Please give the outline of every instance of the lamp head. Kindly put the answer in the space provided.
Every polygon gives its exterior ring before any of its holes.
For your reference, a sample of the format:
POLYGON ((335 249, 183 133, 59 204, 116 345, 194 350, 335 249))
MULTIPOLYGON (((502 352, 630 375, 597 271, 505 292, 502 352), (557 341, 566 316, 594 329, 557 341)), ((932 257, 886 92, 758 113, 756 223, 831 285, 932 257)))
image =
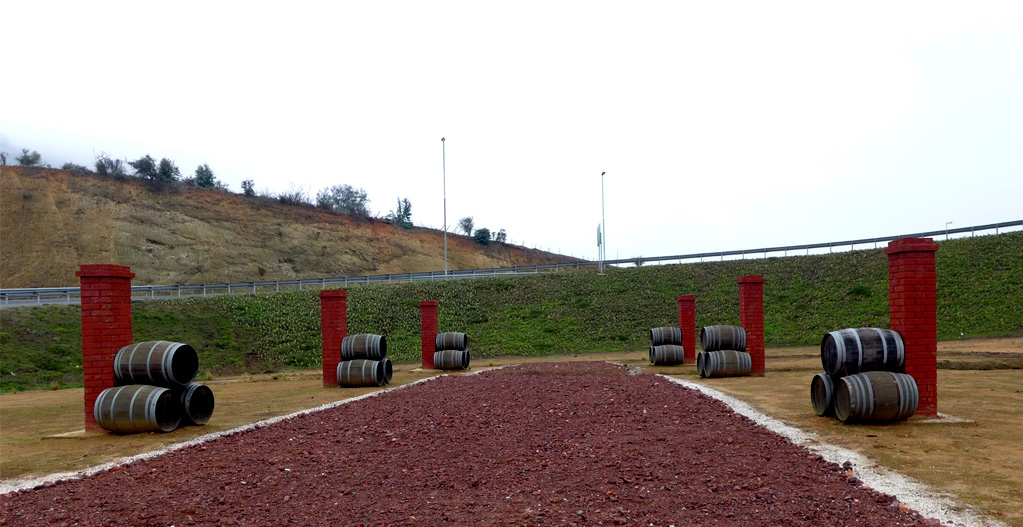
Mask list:
POLYGON ((602 172, 602 174, 600 175, 604 176, 606 172, 602 172))
POLYGON ((445 142, 445 138, 443 136, 441 139, 442 142, 445 142))

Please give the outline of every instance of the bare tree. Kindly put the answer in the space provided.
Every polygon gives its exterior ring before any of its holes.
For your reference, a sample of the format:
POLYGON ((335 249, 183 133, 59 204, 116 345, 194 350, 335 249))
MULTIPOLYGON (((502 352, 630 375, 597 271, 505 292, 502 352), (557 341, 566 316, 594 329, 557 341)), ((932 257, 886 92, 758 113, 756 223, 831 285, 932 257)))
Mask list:
POLYGON ((464 232, 467 236, 471 236, 473 231, 474 223, 474 219, 471 215, 467 217, 464 217, 458 221, 458 228, 464 232))

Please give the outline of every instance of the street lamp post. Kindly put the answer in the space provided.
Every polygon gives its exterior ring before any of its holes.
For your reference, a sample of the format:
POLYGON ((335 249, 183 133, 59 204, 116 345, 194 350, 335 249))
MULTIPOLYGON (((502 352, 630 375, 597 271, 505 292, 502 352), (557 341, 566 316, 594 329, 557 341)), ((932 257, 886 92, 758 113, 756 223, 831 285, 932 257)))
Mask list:
POLYGON ((602 274, 604 258, 606 254, 606 230, 604 210, 604 175, 607 173, 602 171, 601 178, 601 190, 602 212, 602 220, 601 224, 602 228, 602 246, 600 258, 601 263, 600 268, 600 274, 602 274))
POLYGON ((448 274, 447 237, 446 208, 446 153, 445 138, 442 136, 442 160, 443 194, 443 219, 444 241, 444 252, 445 278, 448 274))
POLYGON ((948 230, 949 225, 953 223, 952 221, 948 221, 950 222, 946 222, 945 226, 946 236, 946 240, 950 239, 949 238, 948 230))

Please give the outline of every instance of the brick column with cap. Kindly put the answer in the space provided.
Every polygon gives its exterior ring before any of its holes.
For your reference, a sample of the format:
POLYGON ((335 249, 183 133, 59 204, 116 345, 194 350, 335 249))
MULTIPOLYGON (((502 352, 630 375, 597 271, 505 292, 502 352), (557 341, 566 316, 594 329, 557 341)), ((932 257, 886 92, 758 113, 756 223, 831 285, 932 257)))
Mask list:
POLYGON ((750 354, 752 363, 751 376, 765 376, 764 316, 763 293, 764 279, 756 274, 739 277, 740 325, 746 332, 746 351, 750 354))
POLYGON ((131 303, 131 280, 134 276, 129 266, 104 265, 82 265, 75 275, 80 278, 81 298, 81 314, 85 415, 85 430, 96 430, 100 428, 94 418, 94 403, 102 391, 116 385, 113 363, 114 358, 119 349, 132 343, 133 337, 131 303))
POLYGON ((346 290, 322 290, 319 295, 321 302, 321 331, 322 351, 323 387, 333 387, 338 385, 337 372, 337 367, 341 360, 340 347, 342 339, 347 335, 346 290))
POLYGON ((696 359, 695 343, 696 339, 695 308, 695 295, 681 295, 677 298, 679 325, 682 332, 682 343, 684 350, 684 363, 695 363, 696 359))
POLYGON ((435 352, 436 337, 438 333, 438 301, 423 301, 420 303, 421 311, 421 317, 422 369, 434 369, 433 356, 435 352))
POLYGON ((931 238, 903 238, 891 241, 886 249, 889 265, 889 290, 890 328, 900 334, 905 346, 905 372, 913 377, 919 390, 918 414, 932 417, 937 415, 937 395, 936 280, 936 253, 938 247, 931 238))

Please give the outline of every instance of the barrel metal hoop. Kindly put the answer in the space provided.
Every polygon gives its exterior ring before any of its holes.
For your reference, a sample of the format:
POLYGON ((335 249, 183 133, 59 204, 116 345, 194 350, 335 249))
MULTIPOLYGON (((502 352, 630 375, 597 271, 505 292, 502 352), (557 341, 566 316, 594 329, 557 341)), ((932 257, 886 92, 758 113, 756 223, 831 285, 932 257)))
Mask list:
POLYGON ((175 384, 179 384, 173 374, 171 365, 172 361, 173 353, 176 348, 169 345, 165 348, 161 363, 164 378, 175 384))
POLYGON ((836 349, 836 369, 837 367, 839 372, 844 367, 845 359, 845 346, 844 337, 842 334, 843 329, 838 331, 834 331, 829 333, 832 337, 835 343, 836 349))
POLYGON ((883 352, 882 367, 886 369, 888 368, 888 353, 887 336, 883 330, 878 328, 872 328, 878 335, 880 339, 882 344, 883 352))
MULTIPOLYGON (((133 430, 131 431, 138 431, 139 427, 135 424, 135 414, 134 410, 135 406, 135 402, 139 394, 142 390, 137 388, 135 392, 132 396, 131 400, 129 404, 129 422, 133 430)), ((146 405, 147 409, 144 413, 144 419, 148 419, 148 408, 149 400, 147 399, 146 405)))
POLYGON ((861 371, 862 367, 864 351, 861 339, 860 338, 858 329, 851 329, 856 341, 858 352, 857 371, 861 371))
MULTIPOLYGON (((114 421, 113 412, 116 402, 116 400, 123 390, 124 390, 125 386, 122 386, 117 388, 116 392, 112 395, 110 406, 110 424, 115 428, 119 428, 114 421)), ((121 431, 120 429, 116 431, 121 431)))
POLYGON ((163 388, 155 388, 149 395, 146 401, 145 410, 144 414, 147 422, 151 423, 162 431, 162 427, 159 422, 157 418, 157 407, 159 402, 160 396, 167 389, 163 388))
POLYGON ((898 359, 898 366, 900 369, 904 367, 905 355, 905 346, 903 340, 901 336, 898 332, 893 330, 896 340, 896 345, 897 349, 896 351, 898 359))
POLYGON ((133 346, 128 358, 128 362, 127 366, 129 379, 131 383, 135 383, 134 371, 132 366, 133 362, 134 355, 138 348, 141 343, 138 343, 133 346))
POLYGON ((152 380, 151 365, 151 359, 154 352, 156 348, 162 341, 155 341, 151 347, 148 353, 146 361, 146 370, 148 378, 152 380))
POLYGON ((94 403, 94 407, 93 416, 97 424, 103 422, 102 415, 102 403, 105 399, 110 390, 111 389, 107 389, 102 392, 94 403))

